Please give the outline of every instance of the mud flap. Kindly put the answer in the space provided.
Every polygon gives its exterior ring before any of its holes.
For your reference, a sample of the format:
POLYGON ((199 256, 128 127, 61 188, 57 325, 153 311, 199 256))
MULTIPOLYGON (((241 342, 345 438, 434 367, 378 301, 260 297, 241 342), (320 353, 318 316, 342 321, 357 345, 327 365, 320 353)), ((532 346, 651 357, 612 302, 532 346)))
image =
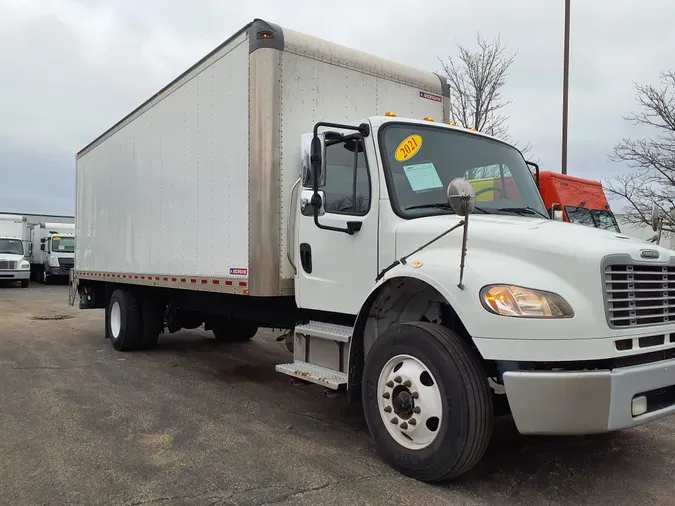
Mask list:
POLYGON ((70 269, 69 274, 69 305, 73 307, 77 294, 79 281, 77 277, 74 269, 70 269))

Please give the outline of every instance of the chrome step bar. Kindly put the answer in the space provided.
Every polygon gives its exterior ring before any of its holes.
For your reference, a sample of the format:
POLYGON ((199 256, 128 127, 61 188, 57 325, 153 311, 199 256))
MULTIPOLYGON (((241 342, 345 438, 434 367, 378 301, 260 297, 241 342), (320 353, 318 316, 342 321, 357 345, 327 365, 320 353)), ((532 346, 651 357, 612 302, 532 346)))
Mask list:
POLYGON ((323 367, 310 364, 303 362, 297 362, 286 364, 280 364, 275 367, 276 371, 303 380, 320 385, 333 390, 337 390, 342 386, 347 384, 347 374, 323 367))

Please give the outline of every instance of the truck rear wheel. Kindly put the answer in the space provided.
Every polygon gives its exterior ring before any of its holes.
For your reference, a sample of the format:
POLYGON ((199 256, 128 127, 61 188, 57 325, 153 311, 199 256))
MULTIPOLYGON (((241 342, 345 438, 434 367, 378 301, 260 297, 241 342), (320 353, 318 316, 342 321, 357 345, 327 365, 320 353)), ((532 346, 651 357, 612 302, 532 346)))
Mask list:
POLYGON ((106 318, 106 337, 110 338, 112 346, 119 351, 128 351, 139 348, 141 344, 140 321, 140 315, 137 302, 134 294, 127 290, 117 289, 113 293, 108 304, 106 318))
POLYGON ((252 339, 258 331, 258 327, 244 322, 233 320, 224 320, 214 324, 212 328, 215 339, 222 342, 229 342, 244 341, 252 339))
POLYGON ((494 419, 490 388, 486 375, 476 354, 460 336, 445 327, 421 322, 395 325, 382 334, 373 344, 365 363, 362 386, 363 404, 366 421, 381 456, 401 473, 426 482, 437 482, 459 476, 474 467, 483 457, 492 435, 494 419))
POLYGON ((164 325, 164 317, 165 305, 151 295, 145 295, 140 302, 140 347, 144 349, 150 349, 155 347, 158 341, 159 337, 164 325))

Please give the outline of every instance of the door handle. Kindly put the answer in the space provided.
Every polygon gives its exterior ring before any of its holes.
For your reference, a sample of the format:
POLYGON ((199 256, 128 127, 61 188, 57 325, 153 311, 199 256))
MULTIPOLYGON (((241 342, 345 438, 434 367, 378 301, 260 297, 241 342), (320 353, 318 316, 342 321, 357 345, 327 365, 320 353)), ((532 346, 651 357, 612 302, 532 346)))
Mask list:
POLYGON ((300 259, 303 270, 310 275, 312 272, 312 259, 311 246, 307 243, 300 243, 300 259))

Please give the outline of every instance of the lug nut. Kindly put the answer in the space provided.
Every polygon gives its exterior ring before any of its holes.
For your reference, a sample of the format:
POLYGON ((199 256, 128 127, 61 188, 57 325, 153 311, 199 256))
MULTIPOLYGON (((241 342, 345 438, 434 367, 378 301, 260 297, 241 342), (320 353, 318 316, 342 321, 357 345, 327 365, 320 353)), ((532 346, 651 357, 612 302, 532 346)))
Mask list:
POLYGON ((391 423, 396 425, 397 423, 398 425, 398 420, 397 418, 393 418, 391 421, 391 423))
POLYGON ((403 386, 409 387, 411 386, 411 382, 410 380, 406 380, 403 384, 405 385, 403 386))
POLYGON ((386 391, 383 395, 383 398, 388 399, 390 398, 390 394, 387 392, 386 391))
POLYGON ((386 406, 384 409, 384 410, 386 413, 390 413, 392 410, 391 406, 386 406))
POLYGON ((402 382, 402 378, 400 376, 396 376, 394 379, 394 380, 396 383, 400 383, 402 382))
POLYGON ((418 399, 419 397, 419 393, 417 392, 413 392, 412 395, 413 399, 418 399))
POLYGON ((394 385, 393 381, 389 380, 386 384, 387 387, 392 388, 394 385))
POLYGON ((411 425, 415 426, 417 422, 416 423, 416 419, 412 418, 407 422, 411 425))
POLYGON ((415 407, 413 411, 415 412, 413 413, 420 414, 421 412, 421 408, 419 407, 415 407))
POLYGON ((403 422, 400 426, 401 429, 406 430, 408 428, 408 424, 405 422, 403 422))

